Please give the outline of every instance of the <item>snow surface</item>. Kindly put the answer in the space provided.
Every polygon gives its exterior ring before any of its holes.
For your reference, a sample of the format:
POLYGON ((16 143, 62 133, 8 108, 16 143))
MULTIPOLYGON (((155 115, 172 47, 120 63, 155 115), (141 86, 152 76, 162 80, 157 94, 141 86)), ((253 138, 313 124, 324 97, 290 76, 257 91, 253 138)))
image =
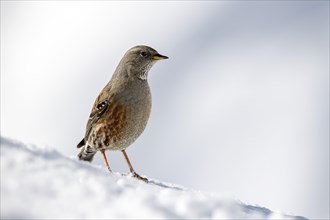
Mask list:
POLYGON ((128 176, 124 176, 118 173, 110 174, 105 168, 79 161, 74 157, 70 158, 62 155, 53 149, 43 148, 25 144, 1 136, 1 219, 24 219, 87 218, 117 218, 201 218, 224 219, 298 219, 302 220, 307 218, 296 216, 291 216, 273 212, 266 208, 244 204, 240 201, 224 198, 207 193, 185 188, 174 184, 166 183, 151 179, 148 184, 128 176))

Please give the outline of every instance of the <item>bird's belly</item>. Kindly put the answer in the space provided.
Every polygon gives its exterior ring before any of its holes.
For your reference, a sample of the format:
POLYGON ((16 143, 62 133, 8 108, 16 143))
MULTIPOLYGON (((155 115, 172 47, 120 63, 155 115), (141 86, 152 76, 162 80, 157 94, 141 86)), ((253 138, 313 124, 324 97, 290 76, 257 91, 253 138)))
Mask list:
POLYGON ((97 122, 92 130, 88 141, 90 145, 98 150, 124 150, 129 146, 141 135, 145 128, 147 124, 149 117, 151 109, 151 102, 144 102, 137 105, 129 106, 125 105, 121 105, 111 106, 112 109, 110 110, 108 115, 103 119, 97 122))

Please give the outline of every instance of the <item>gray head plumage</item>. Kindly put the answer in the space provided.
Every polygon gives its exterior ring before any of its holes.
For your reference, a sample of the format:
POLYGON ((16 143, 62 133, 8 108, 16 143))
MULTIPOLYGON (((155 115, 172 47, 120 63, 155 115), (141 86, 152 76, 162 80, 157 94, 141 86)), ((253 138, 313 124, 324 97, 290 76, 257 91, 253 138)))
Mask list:
POLYGON ((150 47, 142 45, 140 45, 132 48, 127 51, 123 57, 119 65, 120 66, 124 66, 128 68, 127 70, 128 72, 129 77, 137 77, 138 79, 145 80, 147 79, 148 73, 150 69, 156 61, 164 59, 167 59, 168 57, 160 54, 154 49, 150 47))

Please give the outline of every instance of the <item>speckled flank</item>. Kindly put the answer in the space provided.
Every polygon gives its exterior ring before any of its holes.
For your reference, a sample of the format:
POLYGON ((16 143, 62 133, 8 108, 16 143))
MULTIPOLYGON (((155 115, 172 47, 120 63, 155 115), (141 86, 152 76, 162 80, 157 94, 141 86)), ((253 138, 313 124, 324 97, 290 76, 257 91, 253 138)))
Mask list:
POLYGON ((127 115, 129 115, 131 111, 129 109, 119 105, 113 105, 109 106, 109 110, 104 118, 96 123, 95 128, 92 133, 93 137, 92 136, 93 141, 93 145, 99 150, 104 149, 115 149, 123 147, 119 140, 125 139, 123 129, 127 126, 128 122, 127 119, 127 115))

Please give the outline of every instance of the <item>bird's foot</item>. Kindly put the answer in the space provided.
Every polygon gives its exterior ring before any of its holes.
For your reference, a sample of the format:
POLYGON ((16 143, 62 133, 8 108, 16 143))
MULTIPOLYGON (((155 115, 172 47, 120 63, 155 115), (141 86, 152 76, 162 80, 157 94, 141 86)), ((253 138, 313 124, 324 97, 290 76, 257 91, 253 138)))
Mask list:
POLYGON ((148 183, 148 179, 144 177, 141 176, 134 171, 132 172, 131 173, 133 177, 143 181, 147 183, 148 183))

